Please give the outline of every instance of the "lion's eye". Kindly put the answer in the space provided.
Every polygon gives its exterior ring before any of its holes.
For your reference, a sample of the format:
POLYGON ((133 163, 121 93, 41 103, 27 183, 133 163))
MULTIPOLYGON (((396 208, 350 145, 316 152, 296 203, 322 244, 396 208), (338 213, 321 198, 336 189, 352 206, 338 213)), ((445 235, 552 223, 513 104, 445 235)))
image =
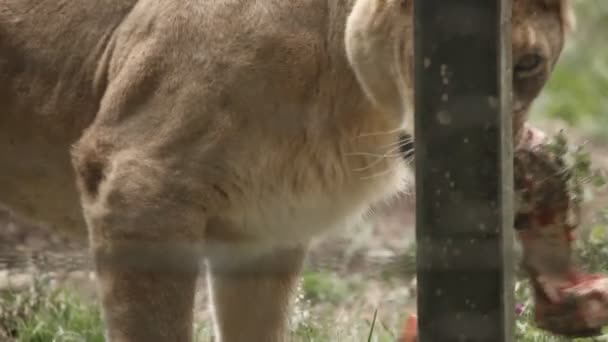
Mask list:
POLYGON ((544 63, 544 58, 538 54, 533 53, 531 54, 527 54, 522 56, 517 62, 514 69, 516 76, 521 77, 528 77, 533 75, 540 70, 544 63))

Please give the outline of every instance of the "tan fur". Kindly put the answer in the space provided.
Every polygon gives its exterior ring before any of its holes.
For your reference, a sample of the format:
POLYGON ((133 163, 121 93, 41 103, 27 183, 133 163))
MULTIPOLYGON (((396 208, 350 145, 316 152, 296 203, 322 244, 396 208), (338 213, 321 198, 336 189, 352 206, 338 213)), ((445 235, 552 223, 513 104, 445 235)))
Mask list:
MULTIPOLYGON (((108 340, 114 342, 141 341, 190 341, 194 284, 201 257, 207 261, 218 337, 220 341, 283 341, 290 297, 308 241, 318 233, 358 221, 372 205, 404 190, 407 166, 398 155, 399 134, 406 125, 406 112, 411 111, 412 87, 411 2, 392 0, 213 1, 91 0, 71 1, 3 0, 0 9, 0 200, 17 212, 46 223, 71 236, 84 236, 86 222, 91 249, 95 258, 108 340)), ((562 0, 514 0, 513 25, 513 53, 515 60, 534 50, 547 58, 536 77, 514 78, 515 128, 522 126, 530 104, 543 86, 563 47, 567 10, 562 0)))

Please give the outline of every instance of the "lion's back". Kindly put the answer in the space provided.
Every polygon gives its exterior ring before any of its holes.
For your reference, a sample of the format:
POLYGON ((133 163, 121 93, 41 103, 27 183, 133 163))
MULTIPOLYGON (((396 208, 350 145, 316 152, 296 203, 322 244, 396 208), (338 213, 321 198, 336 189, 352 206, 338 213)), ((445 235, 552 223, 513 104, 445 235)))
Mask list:
MULTIPOLYGON (((333 31, 336 41, 326 41, 330 21, 323 0, 309 0, 296 3, 270 0, 252 2, 243 0, 186 2, 139 0, 86 0, 76 3, 65 0, 52 1, 8 0, 0 3, 0 153, 0 165, 8 165, 0 176, 0 201, 18 212, 55 225, 75 227, 83 224, 68 149, 94 121, 104 121, 99 111, 104 93, 114 80, 123 76, 120 67, 148 52, 155 61, 142 60, 142 64, 159 62, 160 78, 152 80, 200 102, 199 110, 206 109, 218 118, 222 111, 239 113, 234 135, 243 140, 259 138, 251 134, 275 127, 273 140, 281 141, 291 136, 290 128, 301 129, 309 124, 309 115, 333 102, 322 91, 344 85, 344 76, 350 77, 347 83, 355 82, 350 72, 329 75, 338 80, 335 84, 322 79, 326 67, 348 69, 339 46, 330 47, 341 41, 340 31, 333 31), (327 46, 340 52, 332 58, 327 46)), ((136 86, 150 87, 150 82, 136 86)), ((166 118, 178 122, 178 118, 166 118)))
POLYGON ((18 0, 8 0, 0 2, 0 107, 2 111, 0 118, 0 134, 6 135, 13 131, 19 131, 19 136, 10 138, 28 140, 39 138, 48 138, 54 141, 72 140, 79 136, 82 129, 92 121, 96 108, 93 80, 99 57, 103 54, 105 45, 112 31, 132 7, 136 0, 85 0, 76 2, 64 0, 50 1, 18 0))

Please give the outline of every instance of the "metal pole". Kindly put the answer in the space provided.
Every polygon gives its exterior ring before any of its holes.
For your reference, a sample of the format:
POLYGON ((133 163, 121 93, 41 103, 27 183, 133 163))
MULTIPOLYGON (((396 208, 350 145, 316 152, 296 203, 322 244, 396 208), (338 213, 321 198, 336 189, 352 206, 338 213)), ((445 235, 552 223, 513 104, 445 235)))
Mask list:
POLYGON ((510 101, 511 91, 511 0, 415 0, 415 152, 416 156, 418 307, 419 341, 426 342, 459 341, 513 342, 513 326, 514 318, 511 246, 513 241, 512 178, 512 137, 510 101))

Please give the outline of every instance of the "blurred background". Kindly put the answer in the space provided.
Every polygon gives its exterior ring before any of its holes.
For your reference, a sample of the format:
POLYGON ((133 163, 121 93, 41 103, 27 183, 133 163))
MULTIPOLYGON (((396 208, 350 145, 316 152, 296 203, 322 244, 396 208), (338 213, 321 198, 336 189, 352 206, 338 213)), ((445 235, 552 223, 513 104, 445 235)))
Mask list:
MULTIPOLYGON (((368 341, 395 341, 405 317, 415 311, 414 256, 414 199, 409 195, 377 209, 367 222, 328 234, 326 239, 315 243, 302 279, 292 320, 294 341, 368 341), (408 256, 397 265, 393 262, 397 256, 408 256)), ((103 341, 98 309, 94 304, 93 284, 86 253, 83 246, 54 235, 44 227, 15 218, 5 211, 0 211, 0 341, 103 341)), ((577 27, 547 87, 535 105, 531 122, 551 134, 563 128, 570 141, 585 144, 595 166, 608 170, 608 0, 573 0, 577 17, 577 27)), ((585 228, 593 233, 593 239, 584 241, 582 248, 588 268, 608 272, 608 240, 604 233, 608 225, 608 197, 605 189, 598 189, 585 205, 585 228)), ((529 320, 529 312, 518 319, 518 341, 562 341, 537 330, 529 320)), ((202 281, 197 302, 197 341, 210 341, 205 289, 202 281)), ((518 295, 518 301, 529 304, 529 294, 524 291, 518 295)))
POLYGON ((534 111, 534 120, 551 119, 558 120, 568 125, 568 129, 575 129, 597 142, 607 142, 608 136, 608 2, 603 0, 572 0, 576 10, 577 26, 547 87, 537 102, 534 111))

